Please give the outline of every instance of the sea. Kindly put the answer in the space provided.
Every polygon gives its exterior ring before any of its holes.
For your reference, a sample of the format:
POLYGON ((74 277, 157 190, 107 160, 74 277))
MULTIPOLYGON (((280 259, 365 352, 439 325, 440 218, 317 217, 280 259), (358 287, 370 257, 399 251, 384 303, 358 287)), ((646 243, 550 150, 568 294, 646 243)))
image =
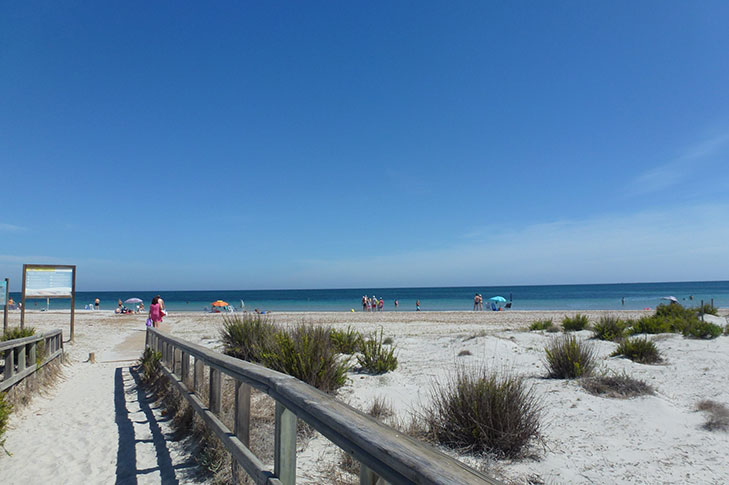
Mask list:
MULTIPOLYGON (((654 308, 670 295, 686 306, 698 306, 702 301, 712 303, 718 307, 729 307, 729 281, 708 281, 704 282, 677 282, 557 285, 377 288, 249 290, 139 291, 77 291, 76 296, 76 310, 84 310, 99 297, 101 310, 114 310, 120 300, 125 301, 131 298, 140 298, 147 308, 153 297, 158 294, 163 297, 167 310, 173 312, 199 312, 209 310, 213 301, 223 300, 236 310, 276 312, 362 311, 362 295, 384 298, 384 311, 415 311, 419 299, 421 311, 472 311, 474 294, 482 294, 486 305, 490 297, 503 297, 513 310, 630 310, 654 308)), ((26 309, 69 309, 69 299, 28 299, 26 309)), ((10 296, 19 302, 21 294, 12 292, 10 296)), ((134 309, 135 304, 125 305, 134 309)))

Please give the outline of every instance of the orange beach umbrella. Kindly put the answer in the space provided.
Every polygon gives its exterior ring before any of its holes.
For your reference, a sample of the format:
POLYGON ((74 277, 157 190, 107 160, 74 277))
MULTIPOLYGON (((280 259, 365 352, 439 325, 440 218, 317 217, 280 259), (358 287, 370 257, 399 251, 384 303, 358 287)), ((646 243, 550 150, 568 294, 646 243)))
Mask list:
POLYGON ((213 301, 212 306, 223 307, 228 306, 230 305, 226 302, 221 300, 218 300, 214 302, 213 301))

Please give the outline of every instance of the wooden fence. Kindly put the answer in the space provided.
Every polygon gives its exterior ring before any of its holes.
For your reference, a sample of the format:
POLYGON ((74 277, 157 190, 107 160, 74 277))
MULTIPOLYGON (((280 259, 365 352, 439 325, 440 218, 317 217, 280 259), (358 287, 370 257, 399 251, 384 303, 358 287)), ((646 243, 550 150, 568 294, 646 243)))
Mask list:
POLYGON ((360 462, 360 484, 372 485, 385 483, 396 484, 499 484, 496 480, 490 478, 429 446, 380 423, 376 420, 295 378, 257 365, 216 352, 172 336, 157 329, 148 328, 146 346, 162 353, 162 370, 233 457, 234 467, 240 465, 257 484, 274 484, 293 485, 296 478, 296 435, 297 419, 303 420, 347 453, 360 462), (249 450, 250 409, 251 387, 263 392, 275 400, 274 468, 270 470, 249 450), (235 381, 234 429, 230 431, 220 419, 223 373, 235 381), (205 373, 209 373, 208 389, 209 407, 205 405, 198 395, 205 384, 205 373))
POLYGON ((58 329, 40 335, 0 342, 0 355, 4 355, 4 367, 3 378, 0 382, 0 392, 7 390, 35 372, 49 362, 63 355, 63 348, 62 331, 58 329), (43 342, 40 358, 38 362, 39 350, 39 342, 43 342))

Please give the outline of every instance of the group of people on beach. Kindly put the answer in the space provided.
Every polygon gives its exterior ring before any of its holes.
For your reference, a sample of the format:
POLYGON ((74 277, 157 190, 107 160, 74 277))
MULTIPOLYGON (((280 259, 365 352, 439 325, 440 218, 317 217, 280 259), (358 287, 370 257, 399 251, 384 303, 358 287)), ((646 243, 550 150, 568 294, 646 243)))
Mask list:
POLYGON ((156 295, 152 300, 149 309, 148 319, 147 322, 147 326, 151 326, 157 329, 162 321, 162 319, 167 313, 165 309, 164 301, 160 295, 156 295))
POLYGON ((362 298, 362 303, 363 311, 383 311, 384 307, 384 299, 380 296, 379 301, 375 295, 370 298, 365 295, 362 298))

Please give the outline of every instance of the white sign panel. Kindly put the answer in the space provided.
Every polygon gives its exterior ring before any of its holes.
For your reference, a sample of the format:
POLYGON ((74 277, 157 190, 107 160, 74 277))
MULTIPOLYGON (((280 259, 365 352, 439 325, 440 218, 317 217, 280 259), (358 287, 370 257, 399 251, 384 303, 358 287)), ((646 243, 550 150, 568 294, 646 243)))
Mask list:
POLYGON ((6 289, 7 282, 5 281, 0 281, 0 306, 4 306, 7 302, 6 301, 6 293, 7 287, 6 289))
POLYGON ((25 293, 26 297, 72 297, 72 269, 38 268, 28 268, 26 272, 25 293))

